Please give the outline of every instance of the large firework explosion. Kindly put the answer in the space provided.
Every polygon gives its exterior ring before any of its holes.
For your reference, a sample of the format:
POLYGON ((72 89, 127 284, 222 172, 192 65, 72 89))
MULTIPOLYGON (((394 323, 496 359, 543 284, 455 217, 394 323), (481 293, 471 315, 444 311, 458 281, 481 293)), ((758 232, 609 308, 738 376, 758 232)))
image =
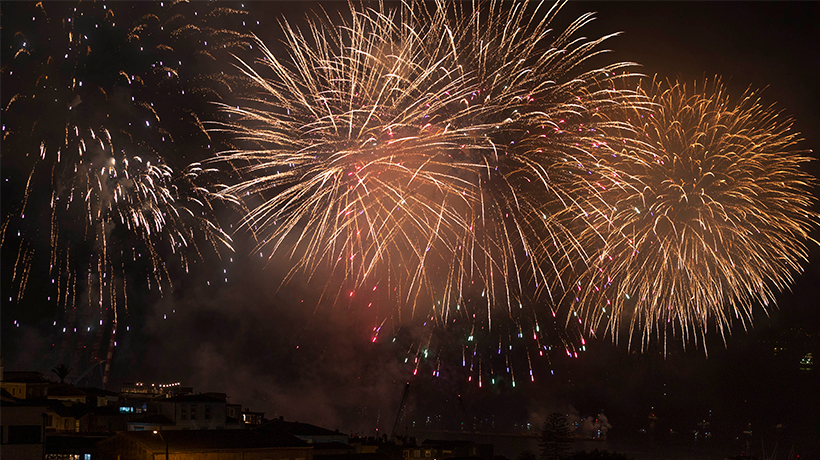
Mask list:
POLYGON ((580 240, 593 254, 586 270, 568 294, 574 310, 594 328, 603 327, 616 338, 622 323, 628 323, 629 340, 640 333, 642 348, 655 336, 665 347, 669 333, 701 344, 712 327, 725 337, 735 319, 745 327, 752 321, 753 309, 774 304, 776 293, 789 287, 807 259, 811 231, 819 220, 813 209, 815 179, 802 170, 809 153, 796 147, 801 137, 790 129, 791 123, 771 107, 763 106, 755 92, 748 91, 737 101, 731 100, 719 80, 688 84, 655 79, 640 88, 651 100, 652 112, 626 107, 616 116, 632 125, 631 137, 616 131, 617 142, 611 142, 597 160, 588 184, 602 200, 601 212, 592 214, 580 240))
MULTIPOLYGON (((263 55, 255 64, 240 63, 241 70, 259 86, 259 93, 241 106, 223 106, 236 121, 223 126, 243 147, 219 156, 240 168, 247 178, 225 191, 240 197, 264 197, 245 219, 271 257, 284 252, 292 267, 288 279, 300 274, 320 279, 334 301, 376 291, 385 293, 375 301, 388 306, 383 316, 398 324, 414 321, 457 330, 465 368, 470 342, 481 336, 493 356, 516 345, 540 354, 551 349, 551 339, 570 355, 577 355, 578 332, 545 338, 557 312, 549 305, 559 272, 586 257, 584 250, 555 218, 558 211, 574 206, 573 192, 577 184, 561 167, 600 142, 593 115, 634 101, 634 94, 614 89, 626 77, 624 62, 582 72, 605 38, 590 41, 575 35, 592 17, 585 14, 560 34, 551 34, 550 25, 561 4, 547 11, 525 2, 510 9, 500 1, 482 5, 407 2, 395 7, 350 6, 349 14, 333 21, 328 15, 309 20, 305 31, 283 22, 285 57, 258 43, 263 55)), ((429 356, 432 335, 411 344, 410 354, 429 356)), ((470 369, 482 355, 478 348, 470 351, 470 369)), ((374 327, 374 342, 382 328, 374 327)))
POLYGON ((217 252, 231 241, 216 221, 213 203, 226 197, 216 195, 205 170, 195 160, 211 156, 211 138, 204 130, 197 114, 231 80, 204 76, 201 64, 215 59, 212 53, 249 45, 238 33, 210 26, 215 20, 242 12, 220 8, 203 7, 201 16, 187 2, 107 6, 103 3, 74 2, 5 4, 2 14, 20 19, 15 28, 3 27, 3 193, 21 198, 18 205, 3 207, 2 251, 16 251, 16 261, 11 275, 8 302, 22 302, 31 272, 47 268, 52 285, 30 302, 58 304, 64 312, 54 325, 63 331, 57 355, 71 354, 74 369, 85 352, 92 361, 107 358, 109 367, 119 316, 128 310, 128 293, 143 284, 135 275, 144 275, 149 289, 173 286, 167 262, 174 259, 187 272, 191 254, 196 258, 208 246, 217 252), (121 16, 140 19, 129 25, 113 10, 129 9, 121 16))

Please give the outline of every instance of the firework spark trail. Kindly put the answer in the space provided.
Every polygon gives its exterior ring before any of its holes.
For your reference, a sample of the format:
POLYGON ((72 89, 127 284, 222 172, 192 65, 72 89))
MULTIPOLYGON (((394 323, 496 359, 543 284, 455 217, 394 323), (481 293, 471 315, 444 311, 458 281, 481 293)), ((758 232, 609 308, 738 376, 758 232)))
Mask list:
POLYGON ((592 325, 603 326, 616 338, 620 323, 628 323, 630 344, 634 333, 641 333, 641 346, 645 347, 653 335, 666 346, 668 333, 705 345, 705 336, 712 325, 724 338, 734 319, 739 319, 744 328, 752 321, 753 309, 760 304, 765 308, 775 302, 776 293, 789 287, 807 259, 807 244, 816 242, 809 236, 820 216, 811 209, 816 200, 811 191, 817 181, 800 168, 812 159, 796 146, 800 138, 772 107, 763 107, 755 93, 748 90, 738 101, 731 101, 719 80, 689 85, 655 79, 642 89, 651 100, 654 111, 625 109, 617 116, 632 125, 632 137, 617 131, 620 140, 609 144, 606 155, 601 155, 589 183, 608 205, 589 219, 592 224, 581 239, 590 248, 597 247, 587 271, 577 279, 573 308, 592 325))
MULTIPOLYGON (((3 164, 5 177, 16 179, 11 171, 24 172, 29 180, 14 193, 21 198, 19 205, 4 208, 3 244, 15 244, 7 233, 16 233, 20 248, 12 281, 17 288, 17 303, 22 299, 32 264, 45 260, 35 254, 44 246, 50 246, 49 269, 53 291, 46 294, 67 311, 68 329, 98 330, 90 351, 94 359, 102 359, 102 327, 110 328, 110 347, 114 345, 118 316, 127 311, 126 270, 146 274, 148 286, 161 290, 173 286, 166 262, 174 258, 187 272, 190 255, 201 257, 202 242, 216 250, 230 244, 230 239, 215 222, 214 204, 228 197, 202 186, 203 177, 215 172, 185 157, 198 147, 190 141, 199 134, 205 143, 211 140, 184 97, 187 88, 196 108, 203 94, 214 91, 184 80, 181 67, 185 49, 201 45, 187 45, 186 41, 214 40, 211 48, 205 46, 195 55, 209 57, 214 48, 234 47, 241 38, 237 33, 207 27, 214 17, 229 14, 219 8, 201 16, 199 27, 188 24, 179 12, 185 1, 157 14, 172 16, 163 22, 154 14, 142 15, 132 27, 117 26, 114 9, 102 4, 71 3, 13 5, 3 14, 19 14, 32 22, 19 21, 20 27, 11 40, 4 34, 4 59, 7 52, 15 55, 3 68, 4 88, 3 164), (188 151, 178 145, 160 116, 190 124, 191 128, 168 128, 188 141, 188 151), (40 217, 50 213, 48 232, 40 231, 40 217)), ((67 351, 67 334, 59 351, 61 355, 67 351)), ((76 340, 79 348, 85 343, 82 333, 76 340)))
POLYGON ((597 141, 593 114, 630 102, 636 96, 615 89, 615 81, 630 77, 623 62, 586 72, 580 71, 607 37, 588 41, 575 35, 592 17, 585 14, 555 38, 548 29, 561 4, 545 12, 526 2, 509 11, 500 1, 484 7, 406 2, 395 8, 350 5, 350 15, 333 21, 328 15, 310 20, 305 32, 282 20, 286 57, 281 57, 259 42, 262 58, 255 64, 240 63, 240 70, 258 85, 259 93, 242 106, 223 106, 235 121, 217 128, 232 133, 243 148, 226 152, 217 159, 237 166, 248 178, 225 191, 243 197, 262 195, 264 203, 250 210, 243 223, 257 233, 271 256, 285 252, 293 266, 286 280, 304 272, 309 279, 325 268, 340 274, 357 289, 381 285, 392 297, 394 319, 400 323, 416 317, 443 327, 460 318, 478 337, 478 330, 491 331, 496 318, 512 318, 511 331, 495 337, 501 350, 514 337, 533 336, 534 348, 545 351, 539 317, 548 309, 530 294, 534 286, 551 295, 556 272, 571 264, 562 259, 586 260, 583 250, 554 216, 568 206, 575 206, 571 194, 576 185, 552 171, 597 141), (533 251, 545 241, 554 243, 555 249, 533 251))

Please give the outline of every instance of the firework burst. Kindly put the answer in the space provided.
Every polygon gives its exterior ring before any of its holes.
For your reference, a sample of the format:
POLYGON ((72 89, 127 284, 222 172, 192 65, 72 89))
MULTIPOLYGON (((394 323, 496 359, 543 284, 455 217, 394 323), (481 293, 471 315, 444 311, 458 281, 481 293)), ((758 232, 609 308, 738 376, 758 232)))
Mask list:
POLYGON ((184 20, 185 1, 165 9, 153 4, 122 6, 133 9, 155 10, 155 14, 129 10, 124 16, 141 18, 130 26, 121 22, 113 8, 97 3, 18 4, 4 8, 4 14, 27 19, 15 22, 20 29, 4 28, 3 107, 3 160, 4 194, 23 198, 14 206, 4 206, 2 250, 17 250, 16 263, 10 277, 3 278, 14 287, 8 302, 21 302, 33 267, 47 263, 51 286, 38 301, 57 302, 65 311, 60 325, 80 334, 63 334, 58 354, 65 354, 70 341, 75 343, 72 368, 85 350, 90 350, 92 359, 100 359, 104 329, 109 330, 109 361, 116 334, 118 315, 128 310, 127 272, 145 274, 148 287, 161 290, 173 286, 166 262, 174 259, 187 272, 190 254, 199 257, 203 243, 217 251, 231 242, 216 222, 213 204, 227 196, 215 194, 202 177, 212 172, 191 161, 206 156, 212 139, 202 128, 197 112, 208 96, 215 99, 217 92, 203 83, 212 80, 217 88, 227 82, 188 76, 183 60, 193 68, 198 60, 214 59, 209 50, 235 47, 240 35, 207 27, 213 19, 231 13, 223 8, 212 10, 195 23, 184 20), (193 43, 207 39, 212 40, 213 49, 193 43))
MULTIPOLYGON (((243 148, 220 155, 248 177, 225 191, 243 197, 264 198, 244 219, 271 256, 284 252, 293 266, 288 276, 338 273, 352 289, 342 290, 332 282, 324 284, 337 298, 365 290, 385 292, 390 317, 400 324, 414 318, 443 327, 466 320, 462 340, 485 335, 506 351, 514 342, 541 352, 547 350, 540 322, 554 319, 548 299, 538 300, 535 291, 551 293, 556 273, 573 260, 585 260, 584 251, 554 216, 572 203, 570 192, 576 185, 560 174, 557 166, 580 154, 598 138, 592 115, 623 103, 631 96, 615 89, 616 72, 628 64, 616 64, 586 72, 580 70, 606 37, 588 41, 575 35, 592 17, 586 14, 555 37, 548 28, 561 5, 545 11, 526 2, 509 11, 500 1, 484 7, 406 2, 395 8, 350 5, 349 15, 333 21, 327 15, 311 20, 305 32, 283 22, 285 57, 259 43, 263 58, 239 68, 259 87, 259 93, 241 106, 223 106, 236 122, 223 126, 243 148), (489 334, 497 317, 511 320, 503 333, 489 334), (544 247, 545 258, 533 258, 535 246, 544 247)), ((418 355, 428 348, 422 339, 411 352, 418 355)))
POLYGON ((634 331, 641 333, 644 347, 652 336, 661 337, 665 347, 668 332, 687 340, 702 341, 711 326, 724 335, 736 318, 745 326, 752 321, 753 309, 761 303, 764 309, 775 302, 776 293, 789 286, 807 258, 810 233, 819 220, 813 209, 815 180, 800 168, 811 159, 797 147, 800 135, 790 130, 791 123, 770 107, 763 107, 754 92, 746 92, 737 102, 731 100, 718 80, 692 85, 654 80, 641 89, 651 100, 652 110, 625 109, 618 116, 632 126, 632 139, 618 131, 619 141, 610 143, 598 160, 587 186, 607 204, 594 214, 582 240, 587 247, 599 248, 568 297, 574 297, 573 308, 595 328, 600 324, 616 337, 620 323, 629 323, 630 342, 634 331))

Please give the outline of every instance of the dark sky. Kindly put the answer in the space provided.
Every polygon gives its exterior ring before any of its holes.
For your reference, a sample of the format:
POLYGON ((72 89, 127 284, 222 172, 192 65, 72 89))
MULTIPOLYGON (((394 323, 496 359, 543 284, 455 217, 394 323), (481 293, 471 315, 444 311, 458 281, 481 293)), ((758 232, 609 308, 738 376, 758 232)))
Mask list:
MULTIPOLYGON (((746 332, 738 325, 724 346, 719 337, 712 337, 707 359, 702 349, 673 349, 663 358, 655 348, 640 354, 605 341, 589 341, 589 352, 574 360, 557 357, 532 363, 537 379, 515 388, 489 385, 482 389, 456 378, 413 377, 401 351, 387 343, 370 343, 371 320, 341 308, 313 312, 317 294, 316 286, 295 284, 277 291, 285 267, 263 265, 257 258, 244 256, 251 250, 247 243, 238 242, 238 254, 195 264, 190 273, 175 281, 175 290, 160 299, 152 294, 139 295, 126 320, 121 320, 111 382, 141 381, 157 383, 179 381, 198 390, 227 392, 233 402, 274 415, 364 434, 390 431, 405 381, 413 382, 406 420, 421 423, 432 416, 432 426, 449 429, 474 420, 495 420, 495 428, 482 424, 487 431, 512 431, 515 423, 539 423, 550 411, 559 410, 582 417, 604 412, 612 425, 610 448, 635 451, 635 444, 676 445, 681 452, 691 448, 696 423, 711 414, 712 426, 723 453, 736 454, 745 430, 751 422, 756 444, 772 445, 779 440, 784 450, 794 443, 801 452, 820 451, 820 368, 807 373, 799 370, 799 358, 809 351, 820 357, 820 253, 815 244, 805 273, 797 276, 793 289, 778 296, 778 308, 765 315, 758 309, 754 326, 746 332), (654 434, 641 434, 652 411, 659 417, 654 434), (773 349, 782 343, 787 350, 774 356, 773 349)), ((783 114, 794 118, 794 128, 803 133, 805 149, 820 147, 820 51, 820 2, 574 2, 565 6, 555 22, 556 30, 586 11, 595 11, 598 19, 582 32, 589 37, 622 31, 605 45, 615 53, 605 59, 640 62, 642 73, 690 81, 720 75, 734 97, 748 88, 761 89, 763 103, 776 103, 783 114)), ((54 318, 62 318, 56 307, 24 302, 7 303, 9 296, 2 292, 2 347, 6 368, 47 370, 57 363, 49 345, 55 340, 54 318)), ((278 14, 299 18, 312 7, 305 3, 249 2, 246 6, 252 20, 263 24, 252 30, 262 38, 273 37, 278 14)), ((3 248, 4 284, 16 250, 3 248)), ((3 30, 19 19, 7 14, 8 3, 3 2, 3 30)), ((10 152, 3 148, 3 178, 9 177, 10 152)), ((8 209, 12 194, 4 187, 2 206, 8 209)), ((517 447, 507 447, 503 454, 515 456, 517 447)), ((343 8, 345 4, 329 3, 327 9, 343 8)), ((819 168, 816 161, 810 166, 815 176, 819 168)))

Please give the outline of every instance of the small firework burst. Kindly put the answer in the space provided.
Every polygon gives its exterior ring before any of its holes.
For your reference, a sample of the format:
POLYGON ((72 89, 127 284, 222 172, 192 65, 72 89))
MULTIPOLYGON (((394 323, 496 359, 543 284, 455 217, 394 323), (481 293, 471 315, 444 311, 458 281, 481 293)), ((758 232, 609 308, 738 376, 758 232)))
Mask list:
POLYGON ((618 132, 619 140, 610 144, 606 154, 600 156, 593 180, 588 181, 608 206, 592 216, 583 241, 588 248, 599 248, 568 297, 574 297, 573 308, 593 325, 605 326, 616 337, 620 323, 629 323, 630 341, 634 332, 641 333, 644 347, 653 334, 665 343, 670 332, 685 340, 703 341, 711 326, 724 335, 736 318, 745 326, 751 322, 756 305, 767 307, 775 301, 776 293, 789 287, 807 258, 810 233, 819 220, 812 208, 816 200, 811 191, 817 181, 802 169, 811 158, 797 146, 800 138, 774 108, 762 106, 756 94, 748 91, 737 101, 732 101, 719 80, 690 85, 654 80, 642 89, 652 102, 651 110, 624 109, 618 117, 631 125, 631 137, 618 132))

